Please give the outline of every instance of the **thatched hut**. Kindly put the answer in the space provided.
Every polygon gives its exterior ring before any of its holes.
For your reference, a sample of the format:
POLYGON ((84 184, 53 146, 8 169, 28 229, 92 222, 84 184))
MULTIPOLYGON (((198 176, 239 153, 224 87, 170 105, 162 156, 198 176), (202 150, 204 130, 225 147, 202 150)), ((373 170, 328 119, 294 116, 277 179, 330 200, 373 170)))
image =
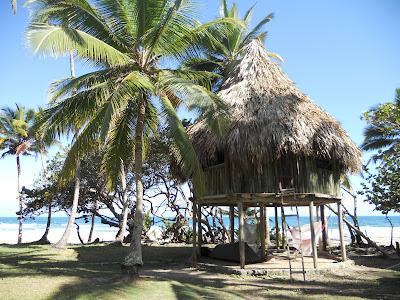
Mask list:
POLYGON ((340 177, 348 172, 359 172, 361 164, 361 152, 336 120, 313 102, 308 96, 301 92, 282 70, 278 64, 270 60, 264 47, 259 41, 254 40, 248 46, 241 61, 234 67, 230 77, 225 80, 218 94, 231 108, 231 126, 227 133, 220 137, 209 131, 203 119, 187 129, 206 174, 205 196, 193 200, 196 205, 258 206, 291 206, 315 204, 320 205, 340 201, 340 177))

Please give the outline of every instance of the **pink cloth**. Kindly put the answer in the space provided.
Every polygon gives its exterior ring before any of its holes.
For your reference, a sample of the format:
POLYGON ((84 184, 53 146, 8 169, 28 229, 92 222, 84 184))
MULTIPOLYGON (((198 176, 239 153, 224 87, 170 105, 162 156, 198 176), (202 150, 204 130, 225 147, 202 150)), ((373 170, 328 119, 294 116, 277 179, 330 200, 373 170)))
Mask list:
MULTIPOLYGON (((299 227, 294 227, 290 229, 290 231, 292 238, 293 242, 293 246, 300 251, 302 251, 303 255, 311 255, 312 251, 311 235, 310 224, 306 224, 299 227), (300 237, 300 228, 301 230, 301 240, 300 237)), ((320 221, 314 223, 315 235, 315 243, 318 243, 318 241, 322 232, 322 225, 320 221)))

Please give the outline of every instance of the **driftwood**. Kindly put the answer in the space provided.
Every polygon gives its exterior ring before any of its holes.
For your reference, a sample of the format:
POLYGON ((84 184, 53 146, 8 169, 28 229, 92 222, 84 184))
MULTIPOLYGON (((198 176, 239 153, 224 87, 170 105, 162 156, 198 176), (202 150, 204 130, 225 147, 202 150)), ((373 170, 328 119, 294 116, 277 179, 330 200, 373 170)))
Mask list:
MULTIPOLYGON (((368 242, 368 244, 375 248, 382 253, 384 257, 391 257, 391 255, 382 247, 378 245, 367 236, 360 230, 358 229, 352 224, 344 218, 343 217, 343 221, 356 232, 368 242)), ((328 205, 326 205, 331 211, 337 215, 338 215, 338 213, 328 205)))

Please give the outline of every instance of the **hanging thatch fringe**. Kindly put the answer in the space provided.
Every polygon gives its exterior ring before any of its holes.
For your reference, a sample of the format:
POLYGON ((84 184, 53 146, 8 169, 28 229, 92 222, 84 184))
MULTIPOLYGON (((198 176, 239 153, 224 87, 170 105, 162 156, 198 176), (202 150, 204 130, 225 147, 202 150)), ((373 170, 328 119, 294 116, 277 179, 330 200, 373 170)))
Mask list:
POLYGON ((359 172, 361 164, 361 152, 336 120, 311 101, 309 97, 302 93, 281 69, 278 65, 270 60, 263 45, 258 41, 254 40, 248 46, 243 58, 233 70, 232 74, 222 85, 219 96, 231 106, 232 125, 229 131, 222 138, 216 136, 209 131, 203 120, 201 120, 188 129, 203 166, 209 166, 216 162, 218 151, 229 155, 230 160, 243 166, 254 165, 263 162, 272 161, 287 153, 292 153, 298 156, 314 157, 322 159, 337 160, 344 171, 359 172))

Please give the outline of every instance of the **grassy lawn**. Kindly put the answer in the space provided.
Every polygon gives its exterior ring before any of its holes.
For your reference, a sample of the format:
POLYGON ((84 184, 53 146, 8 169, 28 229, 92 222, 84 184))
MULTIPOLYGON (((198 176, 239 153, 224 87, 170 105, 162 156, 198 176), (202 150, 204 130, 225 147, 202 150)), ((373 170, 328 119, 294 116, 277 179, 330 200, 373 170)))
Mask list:
POLYGON ((365 266, 354 266, 354 268, 327 273, 308 275, 308 280, 305 284, 299 280, 289 281, 287 277, 277 278, 243 277, 209 273, 188 268, 184 264, 190 255, 191 250, 189 246, 176 245, 153 247, 144 247, 143 251, 146 264, 143 269, 141 278, 133 282, 124 282, 120 275, 119 263, 127 250, 126 247, 107 245, 75 246, 65 250, 54 249, 49 246, 30 246, 0 245, 0 299, 155 299, 159 300, 176 299, 261 299, 265 298, 276 299, 331 299, 344 298, 348 299, 379 298, 396 299, 400 293, 400 277, 398 272, 366 266, 366 262, 359 262, 365 266))

